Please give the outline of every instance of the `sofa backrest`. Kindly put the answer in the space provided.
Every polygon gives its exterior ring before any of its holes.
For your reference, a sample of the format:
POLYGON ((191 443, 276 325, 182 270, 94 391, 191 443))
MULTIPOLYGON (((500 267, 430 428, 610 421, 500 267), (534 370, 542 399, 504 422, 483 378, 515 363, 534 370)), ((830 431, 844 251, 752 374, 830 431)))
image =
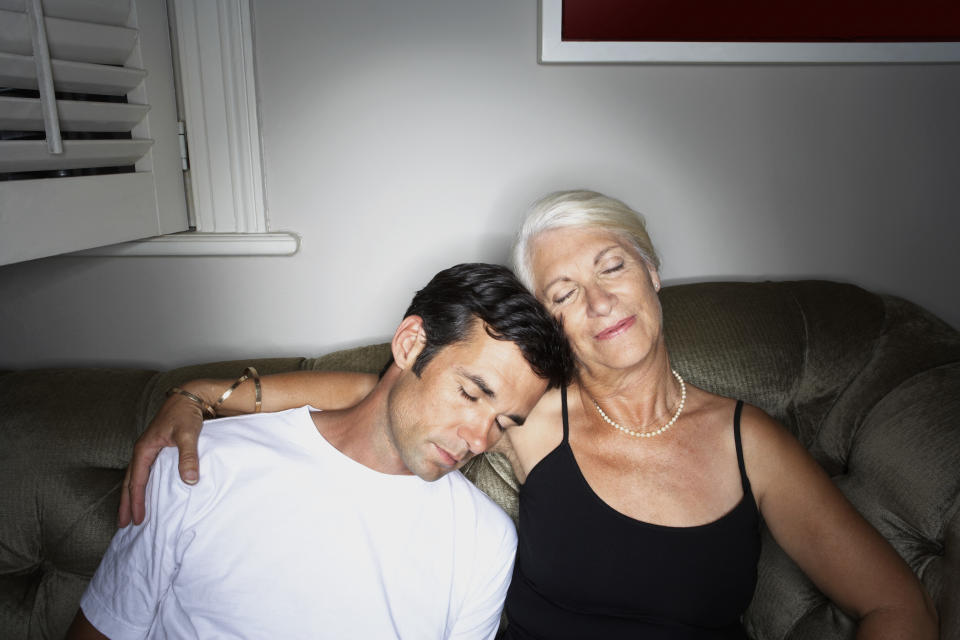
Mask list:
MULTIPOLYGON (((960 471, 960 333, 909 302, 837 283, 804 281, 773 283, 703 283, 665 288, 661 294, 667 338, 674 366, 694 385, 753 403, 783 422, 809 449, 855 506, 882 532, 919 575, 937 604, 944 638, 960 638, 960 471)), ((80 596, 112 536, 123 473, 135 440, 163 401, 166 388, 196 377, 233 378, 250 363, 263 374, 301 369, 379 371, 389 356, 388 344, 376 344, 313 358, 280 358, 205 364, 168 371, 85 369, 0 372, 0 638, 61 638, 75 613, 80 596)), ((765 533, 757 591, 745 621, 755 640, 852 638, 853 623, 822 596, 765 533)), ((517 483, 504 459, 486 455, 472 462, 465 472, 516 518, 517 483)))

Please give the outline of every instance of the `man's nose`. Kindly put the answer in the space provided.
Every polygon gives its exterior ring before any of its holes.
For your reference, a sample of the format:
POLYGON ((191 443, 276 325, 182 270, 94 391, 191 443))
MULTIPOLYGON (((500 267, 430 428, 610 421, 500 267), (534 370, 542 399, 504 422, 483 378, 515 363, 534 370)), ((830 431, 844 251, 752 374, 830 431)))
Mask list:
POLYGON ((482 453, 489 449, 492 445, 490 435, 494 428, 493 420, 484 421, 478 420, 467 424, 462 425, 457 434, 466 442, 471 453, 476 454, 482 453))

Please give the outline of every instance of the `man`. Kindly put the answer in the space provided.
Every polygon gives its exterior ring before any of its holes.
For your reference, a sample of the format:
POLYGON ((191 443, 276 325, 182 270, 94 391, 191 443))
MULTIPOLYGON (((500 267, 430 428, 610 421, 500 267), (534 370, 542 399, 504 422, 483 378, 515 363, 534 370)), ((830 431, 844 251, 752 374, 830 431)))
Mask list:
POLYGON ((561 384, 569 377, 571 358, 559 326, 505 267, 465 263, 439 273, 414 298, 391 342, 393 360, 375 387, 359 404, 345 410, 316 412, 307 407, 277 413, 228 418, 205 430, 198 443, 204 477, 192 487, 179 482, 176 450, 166 450, 157 458, 147 489, 147 508, 144 523, 119 530, 82 600, 69 637, 460 638, 493 638, 512 568, 517 536, 508 517, 460 474, 448 474, 497 442, 503 429, 521 424, 547 387, 561 384))

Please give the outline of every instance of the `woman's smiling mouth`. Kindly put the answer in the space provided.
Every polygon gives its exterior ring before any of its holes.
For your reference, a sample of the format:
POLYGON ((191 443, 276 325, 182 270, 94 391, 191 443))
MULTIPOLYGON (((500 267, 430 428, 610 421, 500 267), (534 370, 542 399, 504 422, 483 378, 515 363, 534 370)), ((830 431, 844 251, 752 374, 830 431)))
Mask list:
POLYGON ((602 331, 595 335, 595 338, 599 340, 606 340, 611 339, 623 333, 635 324, 636 320, 636 316, 630 316, 618 322, 614 325, 602 331))

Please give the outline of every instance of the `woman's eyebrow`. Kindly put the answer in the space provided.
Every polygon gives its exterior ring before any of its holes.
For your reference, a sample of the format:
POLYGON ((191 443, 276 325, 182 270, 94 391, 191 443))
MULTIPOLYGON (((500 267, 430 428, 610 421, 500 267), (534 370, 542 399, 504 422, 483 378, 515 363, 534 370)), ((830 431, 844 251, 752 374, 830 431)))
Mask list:
POLYGON ((594 259, 594 265, 598 264, 602 260, 606 253, 621 246, 617 244, 613 244, 603 249, 598 252, 594 259))
MULTIPOLYGON (((600 250, 594 258, 593 264, 596 265, 601 261, 607 252, 619 248, 620 244, 613 244, 600 250)), ((570 278, 564 275, 560 275, 550 281, 542 287, 542 295, 546 295, 546 292, 555 284, 561 281, 570 280, 570 278)))
POLYGON ((569 281, 570 279, 566 276, 561 275, 555 278, 541 288, 544 294, 556 283, 562 281, 569 281))

